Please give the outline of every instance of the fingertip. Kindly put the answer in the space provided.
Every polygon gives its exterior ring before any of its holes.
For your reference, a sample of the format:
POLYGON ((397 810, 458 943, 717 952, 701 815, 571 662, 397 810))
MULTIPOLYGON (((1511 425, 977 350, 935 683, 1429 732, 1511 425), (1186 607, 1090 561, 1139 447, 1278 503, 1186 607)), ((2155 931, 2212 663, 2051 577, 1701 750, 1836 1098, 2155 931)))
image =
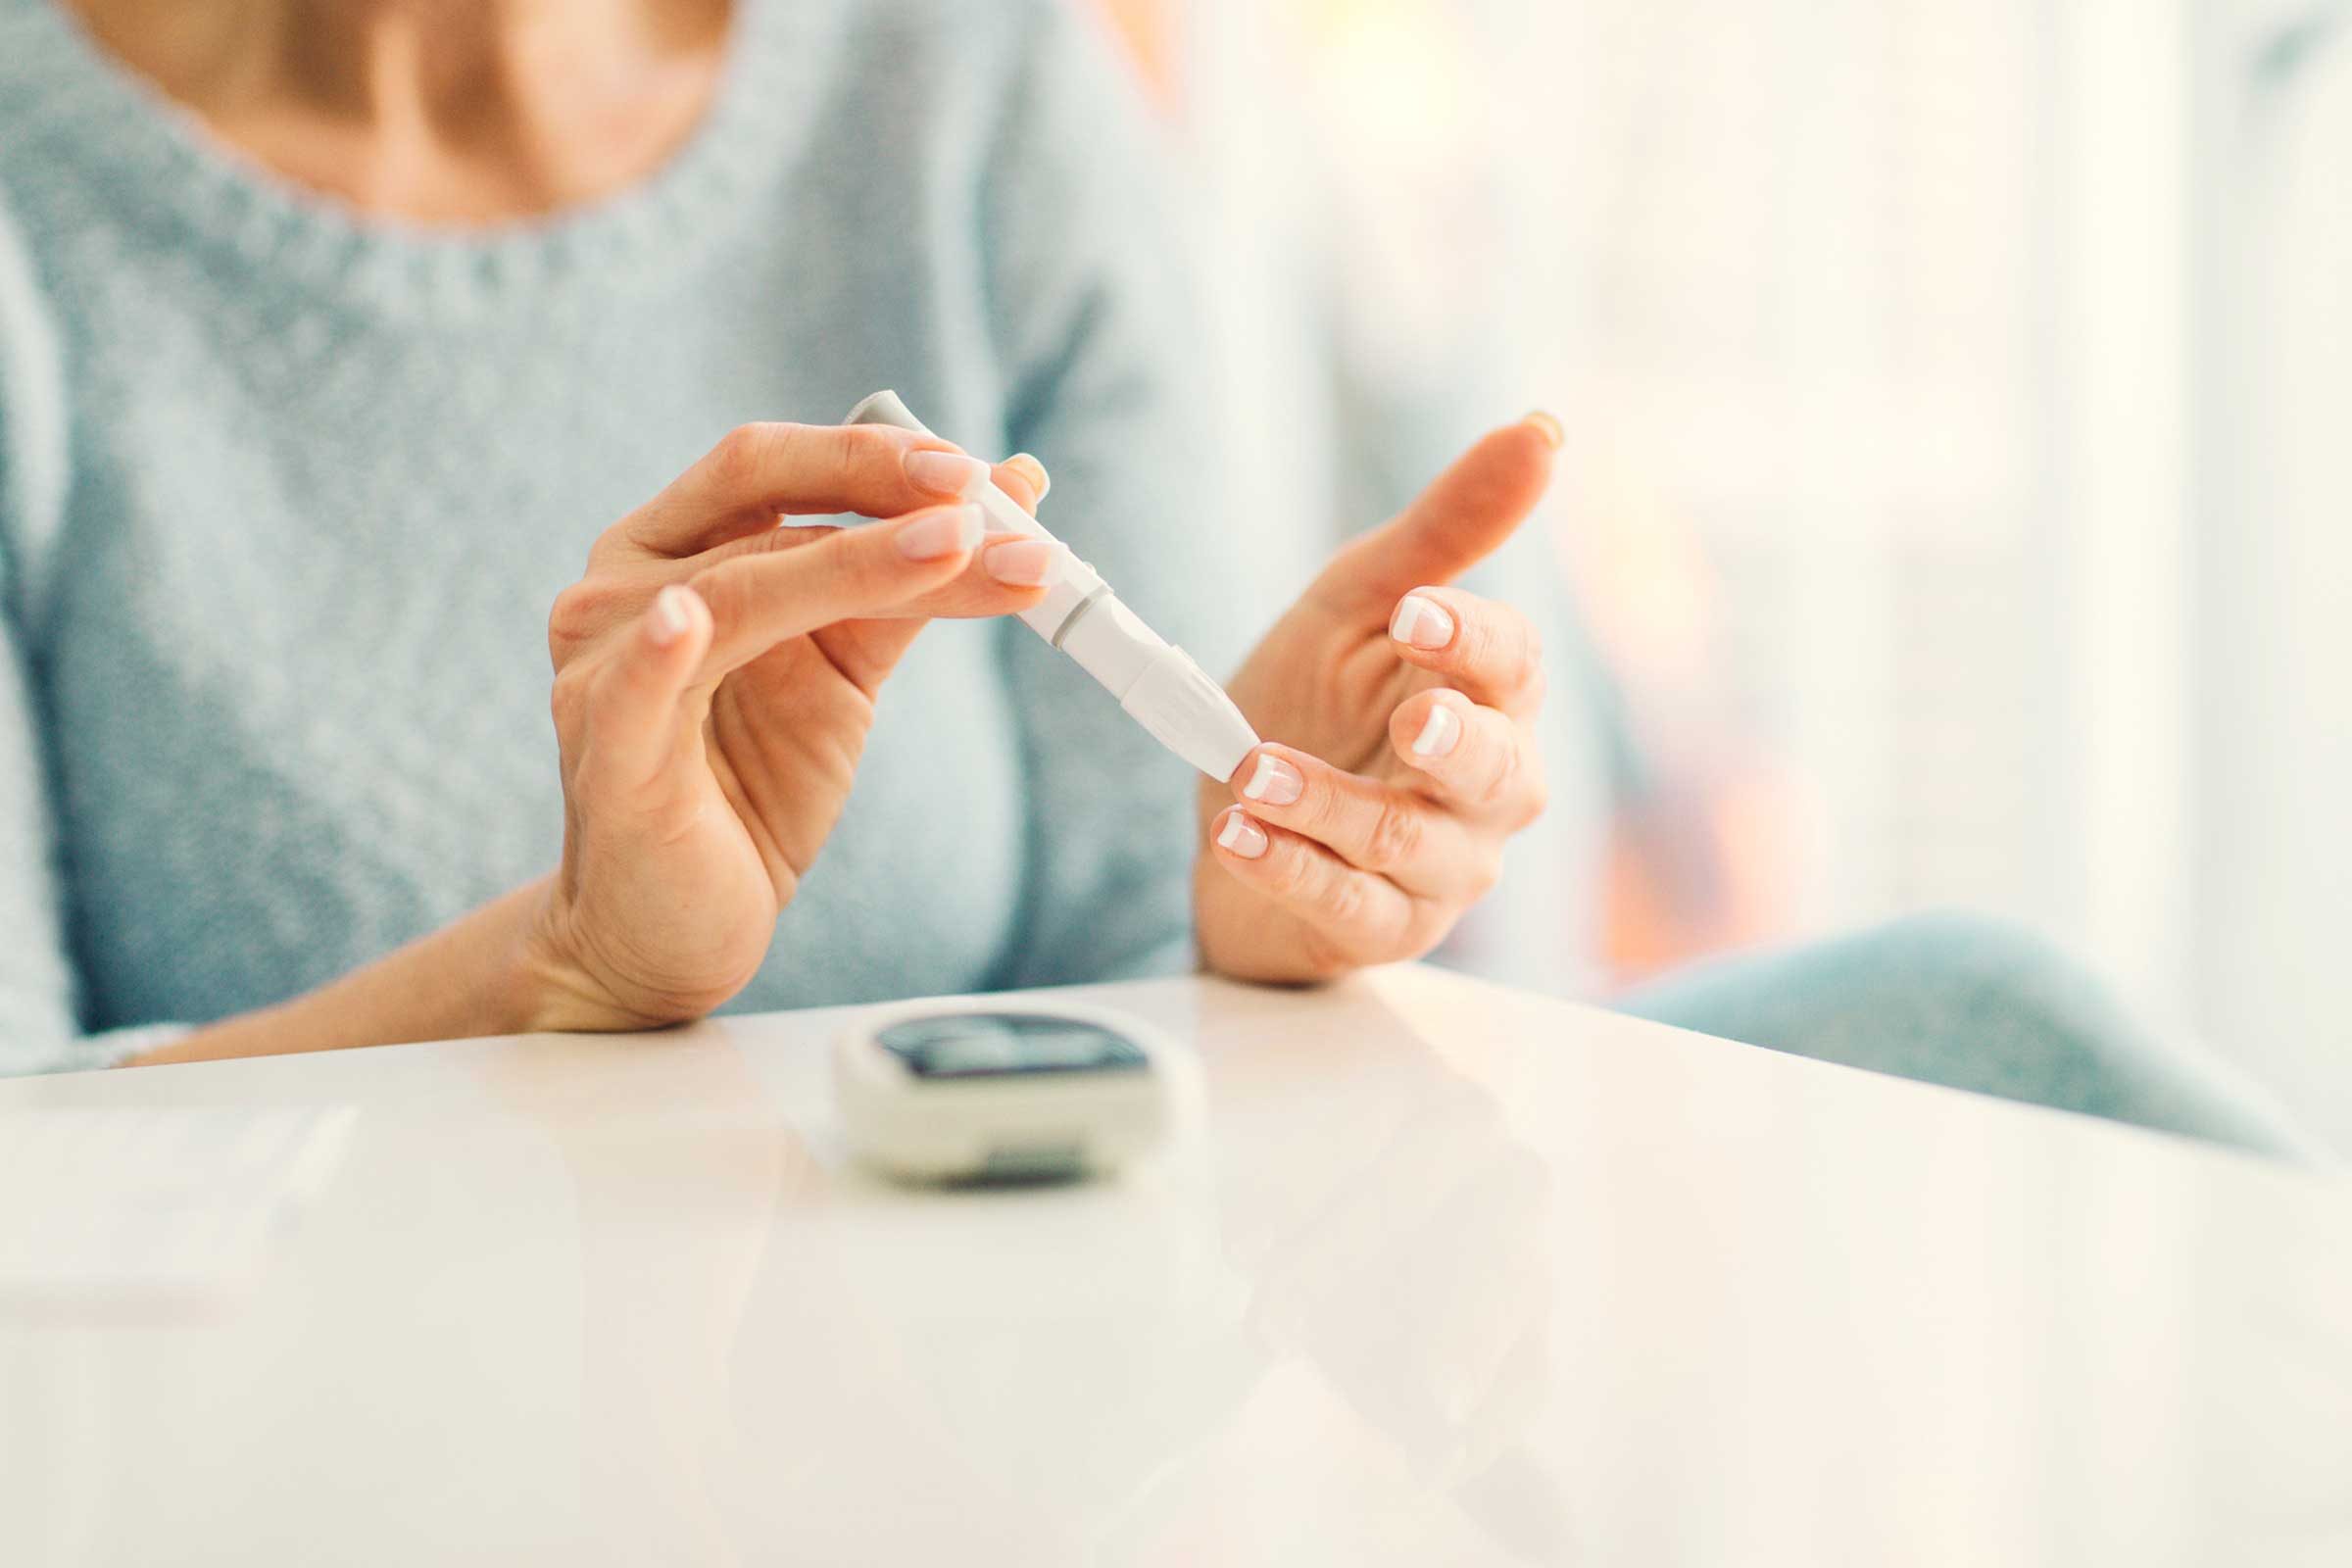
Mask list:
POLYGON ((1525 470, 1536 469, 1546 471, 1566 441, 1563 422, 1547 411, 1536 410, 1513 422, 1491 430, 1471 451, 1503 460, 1503 467, 1525 470))
POLYGON ((1448 757, 1460 740, 1464 725, 1462 707, 1468 699, 1443 687, 1407 699, 1393 711, 1389 728, 1392 748, 1403 763, 1425 770, 1448 757))
POLYGON ((1250 798, 1250 788, 1267 766, 1272 755, 1268 747, 1262 743, 1246 753, 1225 781, 1230 793, 1237 802, 1250 798))
POLYGON ((1453 750, 1461 735, 1462 719, 1451 706, 1441 700, 1433 702, 1407 749, 1407 759, 1417 765, 1425 765, 1443 759, 1453 750))
POLYGON ((1012 534, 990 536, 981 553, 981 561, 987 575, 1000 585, 1022 590, 1041 590, 1059 574, 1064 547, 1058 541, 1012 534))
POLYGON ((949 561, 937 583, 915 583, 904 604, 890 612, 931 618, 973 619, 1022 613, 1045 600, 1051 585, 1017 583, 998 577, 996 552, 1004 546, 1030 542, 1027 535, 990 532, 984 535, 977 549, 949 561))
POLYGON ((1052 482, 1050 473, 1039 459, 1023 451, 1006 460, 1007 466, 1017 466, 1031 479, 1032 487, 1040 502, 1050 494, 1052 482))
POLYGON ((1304 776, 1297 760, 1270 745, 1261 745, 1247 755, 1227 782, 1237 801, 1279 807, 1297 803, 1304 793, 1304 776))
POLYGON ((1426 487, 1395 519, 1354 539, 1338 553, 1317 579, 1311 593, 1350 615, 1375 613, 1375 606, 1394 607, 1396 594, 1413 582, 1449 582, 1504 544, 1533 512, 1552 480, 1554 449, 1545 430, 1524 419, 1487 432, 1426 487))
POLYGON ((978 506, 967 503, 927 509, 897 522, 891 538, 900 555, 907 561, 923 564, 959 564, 979 544, 984 535, 983 514, 978 506))
POLYGON ((1463 493, 1485 508, 1521 517, 1536 505, 1550 482, 1556 459, 1564 443, 1564 428, 1555 417, 1540 411, 1490 432, 1473 447, 1456 470, 1464 482, 1463 493))
POLYGON ((1051 477, 1042 464, 1033 455, 1018 453, 999 464, 994 472, 996 485, 1023 509, 1033 514, 1051 491, 1051 477))
POLYGON ((690 640, 698 630, 709 624, 710 611, 703 598, 689 586, 681 583, 664 585, 658 593, 643 617, 643 633, 648 644, 658 651, 669 651, 690 640))
POLYGON ((1452 642, 1456 632, 1456 619, 1430 588, 1417 588, 1399 599, 1392 615, 1389 630, 1392 640, 1411 650, 1426 653, 1441 652, 1452 642))
POLYGON ((1228 808, 1220 814, 1212 839, 1215 848, 1225 856, 1239 860, 1253 861, 1263 858, 1270 842, 1264 828, 1247 811, 1237 806, 1228 808))
POLYGON ((949 445, 917 446, 906 452, 900 462, 907 481, 919 492, 940 497, 964 497, 989 478, 991 471, 986 464, 949 445))

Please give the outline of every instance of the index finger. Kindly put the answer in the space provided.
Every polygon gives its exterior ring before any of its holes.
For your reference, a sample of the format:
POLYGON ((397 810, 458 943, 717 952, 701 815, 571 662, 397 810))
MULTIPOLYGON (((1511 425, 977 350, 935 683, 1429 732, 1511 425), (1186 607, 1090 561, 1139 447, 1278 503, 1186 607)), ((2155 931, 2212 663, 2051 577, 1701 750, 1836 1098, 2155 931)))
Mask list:
POLYGON ((670 557, 687 557, 774 522, 777 516, 856 514, 873 517, 894 516, 963 496, 989 476, 989 466, 935 437, 880 425, 820 425, 775 422, 739 425, 613 532, 640 550, 670 557))
POLYGON ((1448 582, 1502 545, 1542 499, 1562 440, 1557 419, 1540 413, 1489 433, 1458 459, 1394 519, 1352 540, 1335 556, 1308 590, 1316 599, 1347 617, 1382 613, 1396 596, 1417 584, 1448 582))

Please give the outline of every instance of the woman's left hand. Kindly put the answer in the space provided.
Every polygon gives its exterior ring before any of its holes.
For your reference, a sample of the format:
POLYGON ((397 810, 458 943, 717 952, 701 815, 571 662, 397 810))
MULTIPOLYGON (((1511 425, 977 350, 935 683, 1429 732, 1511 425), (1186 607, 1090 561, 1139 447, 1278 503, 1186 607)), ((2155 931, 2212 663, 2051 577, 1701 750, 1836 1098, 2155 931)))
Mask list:
POLYGON ((1541 414, 1486 436, 1396 519, 1346 547, 1252 654, 1228 689, 1259 733, 1273 738, 1247 756, 1228 783, 1204 785, 1200 809, 1205 845, 1196 871, 1196 927, 1205 962, 1236 978, 1278 981, 1325 979, 1360 966, 1426 955, 1497 878, 1504 842, 1542 812, 1545 787, 1535 730, 1544 674, 1537 631, 1516 610, 1444 585, 1503 543, 1542 497, 1560 439, 1557 422, 1541 414))

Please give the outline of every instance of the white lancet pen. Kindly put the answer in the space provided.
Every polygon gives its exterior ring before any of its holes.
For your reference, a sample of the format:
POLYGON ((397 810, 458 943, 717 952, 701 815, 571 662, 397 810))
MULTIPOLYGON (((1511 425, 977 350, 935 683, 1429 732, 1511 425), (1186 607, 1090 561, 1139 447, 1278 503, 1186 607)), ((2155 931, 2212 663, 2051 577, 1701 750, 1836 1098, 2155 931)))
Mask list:
MULTIPOLYGON (((1042 602, 1018 615, 1033 631, 1079 665, 1168 751, 1220 783, 1228 780, 1259 738, 1225 692, 1184 651, 1159 637, 1125 606, 1093 568, 1065 547, 1042 602)), ((968 498, 981 508, 993 528, 1052 541, 1054 537, 992 482, 983 481, 968 498)), ((846 417, 847 424, 882 424, 932 436, 893 391, 884 390, 865 398, 846 417)))

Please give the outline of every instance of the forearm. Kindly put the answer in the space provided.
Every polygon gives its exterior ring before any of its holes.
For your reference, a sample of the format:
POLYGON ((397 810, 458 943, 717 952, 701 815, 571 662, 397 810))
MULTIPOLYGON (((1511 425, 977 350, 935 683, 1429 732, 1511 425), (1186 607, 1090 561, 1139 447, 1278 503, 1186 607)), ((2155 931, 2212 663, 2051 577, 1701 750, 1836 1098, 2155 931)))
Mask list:
POLYGON ((564 1017, 561 979, 538 956, 536 941, 547 889, 541 881, 525 886, 377 960, 288 1002, 218 1022, 122 1064, 147 1065, 524 1032, 553 1025, 564 1017))

